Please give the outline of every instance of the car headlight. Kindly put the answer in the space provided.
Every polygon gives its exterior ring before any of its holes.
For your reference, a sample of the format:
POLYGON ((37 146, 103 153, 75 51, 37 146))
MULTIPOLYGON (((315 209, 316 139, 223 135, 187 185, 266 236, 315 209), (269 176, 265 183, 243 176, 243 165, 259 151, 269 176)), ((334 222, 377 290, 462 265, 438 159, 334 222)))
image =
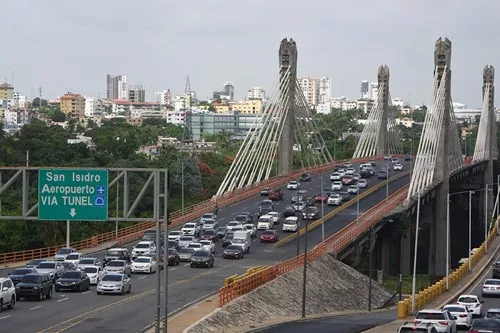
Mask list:
POLYGON ((37 287, 32 288, 35 290, 36 290, 39 288, 37 287))

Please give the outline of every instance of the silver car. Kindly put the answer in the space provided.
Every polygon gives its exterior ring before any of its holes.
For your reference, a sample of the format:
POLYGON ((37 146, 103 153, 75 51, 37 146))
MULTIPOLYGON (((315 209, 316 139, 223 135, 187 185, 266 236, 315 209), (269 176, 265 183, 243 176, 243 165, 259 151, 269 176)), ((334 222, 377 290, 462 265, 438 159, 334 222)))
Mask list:
POLYGON ((179 238, 178 243, 179 247, 186 247, 191 243, 196 241, 196 238, 192 236, 183 236, 179 238))
POLYGON ((113 260, 109 262, 105 268, 106 275, 107 274, 125 274, 129 276, 131 275, 131 267, 129 263, 127 261, 123 260, 113 260))
POLYGON ((37 273, 46 274, 50 275, 51 279, 57 280, 64 272, 64 267, 61 262, 49 261, 43 261, 36 266, 37 273))
POLYGON ((192 256, 196 250, 192 248, 183 247, 178 250, 178 254, 180 259, 180 261, 185 261, 190 262, 192 256))
POLYGON ((102 278, 98 284, 96 290, 98 295, 105 294, 105 293, 120 294, 131 293, 131 281, 130 277, 124 274, 105 274, 102 278))
POLYGON ((500 296, 500 279, 488 279, 483 283, 482 290, 482 295, 483 297, 494 296, 500 296))

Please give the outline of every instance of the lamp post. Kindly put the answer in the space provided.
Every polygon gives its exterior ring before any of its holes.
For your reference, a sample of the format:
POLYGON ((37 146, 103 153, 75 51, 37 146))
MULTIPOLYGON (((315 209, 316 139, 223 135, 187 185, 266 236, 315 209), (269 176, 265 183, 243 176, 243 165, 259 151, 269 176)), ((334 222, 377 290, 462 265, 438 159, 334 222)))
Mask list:
POLYGON ((324 202, 323 198, 324 190, 323 177, 323 173, 321 173, 321 214, 322 224, 321 222, 322 230, 322 240, 323 242, 325 238, 324 221, 323 219, 324 215, 324 202))
POLYGON ((412 291, 412 312, 415 312, 415 299, 416 279, 417 259, 418 239, 419 231, 420 209, 420 192, 418 192, 417 195, 417 206, 416 227, 415 236, 414 257, 413 270, 412 291))
POLYGON ((308 212, 308 207, 309 207, 306 202, 305 228, 305 232, 304 251, 304 262, 303 273, 303 277, 302 304, 302 313, 301 317, 304 318, 306 317, 306 288, 307 266, 307 247, 308 225, 308 219, 309 221, 308 212))
POLYGON ((371 312, 371 308, 372 288, 372 260, 373 240, 373 226, 370 230, 369 257, 369 271, 368 275, 369 279, 368 292, 368 311, 371 312))
POLYGON ((471 256, 471 249, 472 243, 471 245, 472 219, 471 209, 472 205, 472 199, 473 191, 469 191, 469 240, 468 257, 468 261, 469 271, 473 270, 472 269, 471 256))

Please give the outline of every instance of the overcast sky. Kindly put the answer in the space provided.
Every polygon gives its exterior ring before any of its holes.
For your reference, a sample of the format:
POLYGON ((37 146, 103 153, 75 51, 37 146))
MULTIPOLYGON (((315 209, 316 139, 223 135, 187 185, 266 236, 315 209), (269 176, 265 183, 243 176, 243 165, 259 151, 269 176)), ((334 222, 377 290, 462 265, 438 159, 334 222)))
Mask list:
POLYGON ((175 94, 183 92, 186 74, 190 76, 192 89, 202 98, 210 96, 213 90, 220 90, 224 81, 234 81, 237 98, 243 98, 251 86, 271 87, 277 73, 279 44, 283 37, 293 37, 298 47, 298 74, 302 76, 328 76, 332 81, 332 95, 359 98, 360 81, 365 80, 375 81, 379 64, 387 64, 391 72, 391 96, 410 100, 412 105, 428 102, 432 84, 433 56, 434 41, 447 35, 453 43, 452 67, 453 73, 452 91, 454 100, 475 108, 481 105, 482 68, 487 64, 500 67, 500 0, 381 0, 351 0, 347 1, 331 0, 139 0, 2 0, 2 52, 0 56, 0 80, 11 81, 13 71, 15 89, 30 98, 32 92, 37 95, 39 86, 43 86, 43 96, 52 98, 70 91, 89 96, 106 96, 105 77, 107 73, 127 75, 129 84, 144 84, 151 99, 153 91, 170 88, 175 94))

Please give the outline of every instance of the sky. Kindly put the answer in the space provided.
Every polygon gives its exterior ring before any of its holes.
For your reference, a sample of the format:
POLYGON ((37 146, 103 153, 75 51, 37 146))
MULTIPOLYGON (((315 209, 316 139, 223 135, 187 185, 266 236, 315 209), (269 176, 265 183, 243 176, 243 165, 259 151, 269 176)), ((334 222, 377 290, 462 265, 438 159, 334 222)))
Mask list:
POLYGON ((482 71, 485 65, 500 66, 500 27, 498 20, 500 1, 490 0, 380 0, 310 0, 306 1, 288 0, 104 0, 2 0, 2 19, 0 23, 3 45, 0 55, 0 81, 14 82, 15 90, 28 97, 37 96, 40 85, 44 98, 55 98, 69 91, 87 96, 104 98, 106 93, 106 74, 127 74, 128 84, 144 84, 149 98, 153 98, 153 92, 170 88, 174 94, 183 93, 187 74, 199 98, 211 97, 213 90, 221 90, 224 81, 234 81, 236 98, 244 99, 247 89, 257 86, 270 90, 278 72, 278 50, 280 41, 286 37, 295 39, 298 50, 298 76, 328 76, 332 82, 332 95, 359 98, 360 82, 364 80, 376 81, 378 65, 385 64, 391 69, 390 89, 392 98, 399 97, 415 105, 424 104, 431 98, 434 42, 440 37, 448 37, 452 42, 452 99, 472 107, 481 107, 482 71))

